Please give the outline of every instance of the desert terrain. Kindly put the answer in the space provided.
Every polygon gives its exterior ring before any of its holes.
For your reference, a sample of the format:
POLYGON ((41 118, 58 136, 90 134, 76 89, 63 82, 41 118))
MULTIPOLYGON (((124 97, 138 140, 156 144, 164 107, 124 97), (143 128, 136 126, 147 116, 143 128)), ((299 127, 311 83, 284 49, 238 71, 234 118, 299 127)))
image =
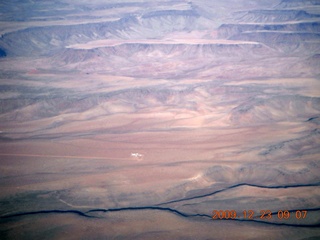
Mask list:
POLYGON ((320 239, 320 0, 240 0, 212 1, 202 0, 128 1, 12 0, 0 4, 0 239, 295 239, 320 239))

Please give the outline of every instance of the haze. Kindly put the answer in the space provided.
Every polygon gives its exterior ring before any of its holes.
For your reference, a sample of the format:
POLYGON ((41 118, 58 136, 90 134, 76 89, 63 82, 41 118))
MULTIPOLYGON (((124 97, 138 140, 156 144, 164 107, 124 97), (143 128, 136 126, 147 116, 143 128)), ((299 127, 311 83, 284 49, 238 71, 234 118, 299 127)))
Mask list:
POLYGON ((319 161, 320 153, 320 0, 241 0, 209 1, 203 0, 129 1, 12 0, 0 2, 0 235, 1 239, 291 239, 320 239, 320 165, 319 161), (238 214, 232 218, 213 219, 215 210, 223 212, 234 210, 238 214), (284 212, 291 214, 286 220, 284 212))

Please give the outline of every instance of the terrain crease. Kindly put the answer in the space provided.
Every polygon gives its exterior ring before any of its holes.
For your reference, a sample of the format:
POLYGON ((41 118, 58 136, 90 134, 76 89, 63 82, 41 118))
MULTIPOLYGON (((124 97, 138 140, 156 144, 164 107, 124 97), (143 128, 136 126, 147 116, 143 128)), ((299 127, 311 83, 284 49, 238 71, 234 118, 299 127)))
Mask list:
MULTIPOLYGON (((152 206, 145 206, 143 207, 132 207, 118 208, 102 209, 104 208, 96 209, 92 209, 88 211, 84 212, 76 210, 44 210, 40 211, 28 212, 17 213, 0 217, 2 219, 6 219, 10 218, 42 214, 76 214, 76 215, 88 218, 103 218, 90 215, 88 213, 101 212, 106 213, 111 212, 134 211, 152 210, 169 212, 185 218, 198 217, 208 218, 213 220, 211 215, 203 214, 188 214, 177 210, 172 208, 167 208, 152 206)), ((300 227, 315 228, 320 227, 320 223, 310 224, 293 224, 281 222, 264 221, 252 219, 242 219, 237 218, 233 219, 218 219, 214 221, 231 221, 250 222, 280 226, 296 227, 300 227)), ((316 208, 314 209, 304 209, 307 211, 320 211, 320 208, 316 208)), ((289 212, 293 212, 298 210, 289 210, 289 212)), ((277 213, 273 212, 272 215, 277 213)))
POLYGON ((297 184, 277 186, 266 186, 253 184, 245 183, 236 184, 226 188, 222 189, 206 194, 196 196, 192 197, 184 198, 170 201, 162 203, 157 204, 156 206, 159 206, 173 203, 191 200, 196 199, 203 198, 214 195, 218 193, 222 192, 239 187, 244 186, 254 187, 268 189, 277 189, 290 188, 309 187, 320 186, 320 182, 316 183, 310 184, 297 184))

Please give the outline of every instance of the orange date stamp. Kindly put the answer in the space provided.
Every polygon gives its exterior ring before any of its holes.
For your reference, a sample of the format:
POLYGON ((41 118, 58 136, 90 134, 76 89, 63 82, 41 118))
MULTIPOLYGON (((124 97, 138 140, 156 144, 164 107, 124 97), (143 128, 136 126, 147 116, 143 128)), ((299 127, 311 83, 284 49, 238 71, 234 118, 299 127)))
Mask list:
POLYGON ((307 216, 307 211, 305 210, 280 210, 276 212, 272 212, 271 210, 260 210, 258 214, 253 210, 245 210, 240 213, 235 210, 213 210, 212 213, 212 219, 216 220, 223 219, 227 220, 228 219, 258 219, 269 220, 273 218, 282 219, 287 220, 291 218, 298 219, 298 220, 305 219, 307 216))

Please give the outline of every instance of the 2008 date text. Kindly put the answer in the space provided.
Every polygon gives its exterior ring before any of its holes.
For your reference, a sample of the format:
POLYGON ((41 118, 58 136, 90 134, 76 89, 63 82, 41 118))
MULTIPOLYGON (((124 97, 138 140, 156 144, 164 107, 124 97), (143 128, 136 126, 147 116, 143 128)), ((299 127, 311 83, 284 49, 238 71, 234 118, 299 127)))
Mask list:
POLYGON ((278 219, 282 219, 286 220, 290 218, 294 218, 299 220, 301 219, 305 219, 307 216, 307 211, 305 210, 280 210, 276 212, 272 212, 271 210, 260 210, 258 215, 254 210, 245 210, 240 213, 235 210, 213 210, 212 213, 212 219, 216 220, 221 219, 264 219, 269 220, 273 218, 274 217, 278 219))

